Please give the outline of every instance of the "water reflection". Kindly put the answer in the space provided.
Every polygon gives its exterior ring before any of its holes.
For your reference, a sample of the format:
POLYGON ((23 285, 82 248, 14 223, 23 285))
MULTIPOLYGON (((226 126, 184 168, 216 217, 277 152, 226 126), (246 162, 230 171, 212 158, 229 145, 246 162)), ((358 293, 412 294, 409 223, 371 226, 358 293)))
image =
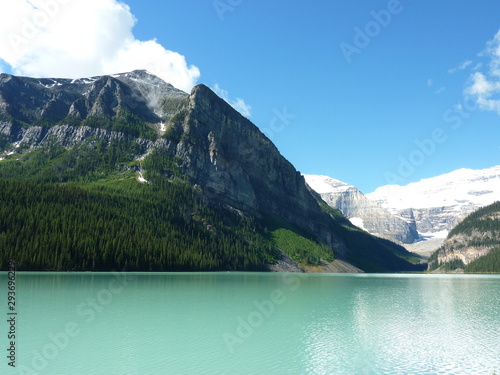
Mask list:
MULTIPOLYGON (((125 275, 68 273, 64 274, 19 274, 20 326, 23 338, 18 347, 23 354, 20 364, 29 366, 35 352, 41 353, 50 340, 49 334, 61 332, 69 321, 76 323, 81 331, 39 374, 165 374, 407 374, 485 374, 500 373, 500 360, 498 346, 500 339, 500 277, 409 275, 291 275, 236 273, 194 274, 131 274, 125 275), (225 340, 226 333, 240 340, 230 348, 225 340)), ((0 274, 1 285, 5 285, 5 274, 0 274)))
POLYGON ((500 342, 500 320, 498 294, 491 295, 494 287, 498 288, 499 279, 466 278, 444 277, 432 278, 420 277, 380 278, 363 276, 352 279, 353 286, 348 297, 340 298, 341 306, 331 308, 327 318, 314 317, 304 330, 308 373, 321 374, 484 374, 491 375, 500 361, 497 343, 500 342), (337 313, 343 308, 343 316, 337 313))

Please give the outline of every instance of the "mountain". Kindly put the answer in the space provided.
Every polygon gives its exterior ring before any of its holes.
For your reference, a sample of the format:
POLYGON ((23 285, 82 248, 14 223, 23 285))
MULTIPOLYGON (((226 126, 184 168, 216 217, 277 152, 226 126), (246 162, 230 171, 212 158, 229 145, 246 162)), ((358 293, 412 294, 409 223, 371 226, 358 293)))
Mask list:
POLYGON ((459 269, 465 269, 465 272, 500 272, 500 201, 480 209, 469 215, 457 226, 451 231, 443 244, 429 259, 429 271, 440 270, 447 271, 459 269))
POLYGON ((0 244, 3 250, 0 266, 10 259, 19 259, 20 269, 43 269, 106 270, 124 265, 133 270, 263 270, 292 262, 318 270, 335 268, 335 263, 343 261, 364 271, 377 272, 416 269, 414 256, 391 242, 373 237, 353 226, 337 211, 330 208, 309 190, 302 176, 279 152, 269 139, 255 126, 204 85, 195 86, 190 94, 184 93, 145 71, 134 72, 75 80, 29 78, 0 74, 0 169, 3 209, 0 215, 0 244))
POLYGON ((188 94, 176 89, 171 85, 144 71, 74 80, 64 79, 41 79, 18 77, 5 74, 0 74, 0 133, 19 144, 24 144, 33 147, 44 145, 48 140, 54 138, 64 147, 71 147, 80 141, 93 136, 112 138, 117 135, 111 132, 106 133, 95 129, 113 130, 137 137, 156 138, 157 134, 166 131, 165 122, 171 120, 180 110, 188 98, 188 94), (69 127, 76 124, 83 125, 79 128, 69 127), (116 120, 112 125, 110 119, 116 120))
POLYGON ((313 190, 315 190, 328 205, 339 210, 355 225, 367 231, 372 234, 395 240, 405 244, 412 243, 419 238, 416 228, 414 220, 409 222, 388 212, 377 203, 366 198, 356 187, 327 176, 308 175, 304 175, 307 183, 313 190))
POLYGON ((481 170, 461 169, 436 177, 422 180, 405 186, 391 185, 380 187, 374 192, 365 196, 374 201, 393 214, 401 217, 415 220, 418 232, 425 238, 445 238, 449 232, 469 214, 481 207, 491 204, 500 198, 500 166, 481 170))

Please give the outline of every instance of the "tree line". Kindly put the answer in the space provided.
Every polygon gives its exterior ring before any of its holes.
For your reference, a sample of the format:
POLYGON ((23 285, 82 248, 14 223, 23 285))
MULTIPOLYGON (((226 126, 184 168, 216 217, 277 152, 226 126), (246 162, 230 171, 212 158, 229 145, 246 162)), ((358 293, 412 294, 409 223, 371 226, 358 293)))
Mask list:
POLYGON ((251 218, 233 217, 208 204, 201 195, 180 176, 167 180, 164 174, 176 175, 175 161, 160 151, 154 152, 143 163, 152 169, 145 174, 150 184, 137 183, 134 156, 138 151, 135 143, 123 140, 110 143, 95 140, 68 150, 55 145, 31 151, 18 160, 7 160, 0 163, 0 268, 4 270, 9 259, 16 259, 20 270, 41 270, 106 271, 125 268, 131 271, 205 271, 228 270, 265 270, 265 262, 274 262, 277 255, 275 247, 260 232, 251 218))

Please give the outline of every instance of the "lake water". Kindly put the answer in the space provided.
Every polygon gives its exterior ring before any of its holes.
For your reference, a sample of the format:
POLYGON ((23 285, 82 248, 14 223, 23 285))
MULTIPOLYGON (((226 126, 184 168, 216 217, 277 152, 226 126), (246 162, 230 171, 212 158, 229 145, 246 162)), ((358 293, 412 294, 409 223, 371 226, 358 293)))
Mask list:
POLYGON ((0 374, 100 375, 121 374, 350 374, 500 374, 500 276, 432 275, 313 275, 248 273, 174 274, 17 273, 16 370, 7 365, 7 275, 0 273, 0 345, 1 351, 0 374))

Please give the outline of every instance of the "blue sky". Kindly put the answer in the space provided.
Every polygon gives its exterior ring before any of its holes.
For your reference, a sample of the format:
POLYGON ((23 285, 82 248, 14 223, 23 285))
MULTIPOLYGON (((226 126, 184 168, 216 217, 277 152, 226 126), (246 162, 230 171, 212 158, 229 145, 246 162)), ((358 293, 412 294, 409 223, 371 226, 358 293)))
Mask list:
MULTIPOLYGON (((68 21, 66 28, 74 28, 66 40, 58 40, 57 60, 62 66, 43 55, 52 41, 48 39, 30 40, 30 53, 14 55, 0 52, 3 71, 29 75, 69 75, 80 76, 115 72, 141 67, 153 70, 164 71, 172 67, 178 74, 172 83, 186 90, 194 84, 203 83, 216 90, 244 113, 271 138, 285 157, 302 173, 327 175, 355 185, 366 194, 388 183, 405 184, 452 171, 459 168, 486 168, 499 164, 500 148, 500 21, 500 2, 492 0, 477 2, 466 0, 412 0, 368 1, 332 0, 271 2, 262 0, 185 0, 181 1, 87 0, 88 17, 73 11, 65 4, 81 0, 39 0, 36 2, 59 1, 60 10, 54 5, 47 27, 68 21), (107 45, 97 31, 91 41, 77 22, 82 22, 83 29, 112 30, 107 45), (128 44, 112 56, 113 43, 122 45, 128 44), (86 53, 75 52, 75 45, 85 45, 86 53), (28 65, 25 58, 35 55, 39 59, 28 65), (72 56, 66 60, 66 48, 72 56)), ((23 12, 9 19, 19 33, 23 12)), ((3 14, 12 5, 0 5, 3 14)))

